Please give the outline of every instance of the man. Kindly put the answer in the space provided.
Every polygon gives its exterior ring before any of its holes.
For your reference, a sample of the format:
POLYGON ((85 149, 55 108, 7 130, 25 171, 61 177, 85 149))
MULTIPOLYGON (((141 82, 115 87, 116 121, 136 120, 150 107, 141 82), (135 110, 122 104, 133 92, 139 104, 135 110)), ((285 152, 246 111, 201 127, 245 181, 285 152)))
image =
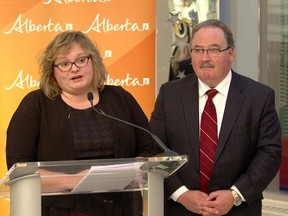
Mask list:
MULTIPOLYGON (((190 159, 187 165, 178 172, 166 179, 165 184, 165 216, 180 215, 237 215, 254 216, 261 215, 261 208, 262 192, 267 186, 276 174, 281 163, 281 130, 279 120, 275 108, 275 94, 271 88, 236 73, 231 68, 234 57, 234 43, 233 36, 229 27, 219 20, 207 20, 197 25, 193 30, 191 38, 191 51, 192 65, 195 73, 180 80, 169 82, 161 86, 151 118, 151 129, 168 147, 182 155, 188 155, 190 159), (213 121, 201 120, 207 111, 203 112, 208 97, 206 93, 210 88, 217 93, 211 100, 214 108, 213 121), (210 141, 202 141, 207 134, 202 124, 206 123, 210 131, 215 123, 213 131, 216 137, 208 136, 216 146, 214 153, 210 158, 206 150, 201 148, 210 141), (202 167, 204 155, 211 159, 207 160, 213 165, 210 169, 205 163, 202 167), (208 174, 203 171, 204 166, 212 172, 208 174), (201 185, 207 180, 206 186, 201 185)), ((213 148, 208 146, 208 150, 213 148)), ((212 113, 209 118, 212 119, 212 113)))

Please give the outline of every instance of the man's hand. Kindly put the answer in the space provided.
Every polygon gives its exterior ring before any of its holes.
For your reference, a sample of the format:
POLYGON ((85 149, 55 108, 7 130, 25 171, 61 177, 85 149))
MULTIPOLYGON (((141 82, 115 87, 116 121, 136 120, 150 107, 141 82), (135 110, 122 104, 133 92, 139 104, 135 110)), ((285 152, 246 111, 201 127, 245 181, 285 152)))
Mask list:
MULTIPOLYGON (((186 209, 192 212, 197 214, 201 214, 205 213, 208 207, 207 208, 206 204, 212 201, 208 201, 208 194, 205 193, 201 191, 193 190, 189 190, 191 191, 188 191, 179 196, 178 200, 176 201, 183 205, 186 209)), ((209 207, 209 212, 213 212, 213 213, 217 214, 218 211, 215 209, 211 208, 211 210, 209 207)))
POLYGON ((234 204, 233 203, 234 200, 232 194, 230 190, 221 190, 217 191, 210 193, 205 202, 199 204, 202 206, 203 206, 203 210, 202 215, 208 216, 209 215, 224 215, 228 213, 230 211, 234 204))
POLYGON ((178 202, 183 205, 186 209, 194 213, 207 216, 214 215, 224 215, 228 213, 230 211, 234 204, 233 203, 233 198, 232 194, 230 190, 221 190, 213 192, 209 195, 203 192, 194 190, 190 190, 180 195, 176 202, 178 202))

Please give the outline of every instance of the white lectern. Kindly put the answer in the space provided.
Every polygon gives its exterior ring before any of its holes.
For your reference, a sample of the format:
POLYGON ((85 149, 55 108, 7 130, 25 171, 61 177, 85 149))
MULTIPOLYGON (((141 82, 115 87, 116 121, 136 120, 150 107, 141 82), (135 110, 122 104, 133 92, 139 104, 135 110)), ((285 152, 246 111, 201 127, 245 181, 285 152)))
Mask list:
POLYGON ((0 197, 10 197, 10 206, 11 216, 37 216, 41 215, 41 196, 66 195, 80 193, 95 193, 103 192, 112 193, 127 191, 143 191, 143 202, 147 204, 147 208, 144 208, 143 215, 154 216, 162 216, 164 212, 163 207, 163 203, 164 189, 163 185, 164 179, 168 177, 178 170, 188 161, 188 157, 184 155, 178 156, 161 156, 142 158, 115 159, 88 160, 37 162, 17 163, 12 167, 0 181, 0 197))

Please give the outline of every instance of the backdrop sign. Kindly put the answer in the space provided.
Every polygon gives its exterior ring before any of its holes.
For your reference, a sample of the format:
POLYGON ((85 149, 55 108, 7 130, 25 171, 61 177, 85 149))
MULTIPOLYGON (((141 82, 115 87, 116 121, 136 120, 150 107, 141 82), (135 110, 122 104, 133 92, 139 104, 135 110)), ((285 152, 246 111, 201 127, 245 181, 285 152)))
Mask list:
MULTIPOLYGON (((101 52, 108 72, 107 84, 114 85, 120 85, 133 94, 149 118, 153 108, 155 99, 155 75, 156 5, 155 0, 46 0, 39 1, 31 0, 20 1, 15 0, 0 0, 0 94, 1 109, 0 114, 0 174, 1 178, 7 171, 5 157, 6 130, 12 115, 22 99, 28 92, 38 88, 39 73, 38 69, 37 56, 42 49, 60 32, 71 29, 84 32, 96 43, 101 52)), ((0 198, 0 216, 9 216, 9 201, 0 198)), ((26 126, 29 127, 29 121, 26 126)))

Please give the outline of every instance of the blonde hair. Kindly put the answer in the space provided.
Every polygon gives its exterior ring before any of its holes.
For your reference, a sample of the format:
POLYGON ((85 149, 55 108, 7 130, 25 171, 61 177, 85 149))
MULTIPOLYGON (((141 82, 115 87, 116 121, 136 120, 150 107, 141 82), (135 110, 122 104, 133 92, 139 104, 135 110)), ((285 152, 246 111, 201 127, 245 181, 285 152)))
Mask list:
POLYGON ((40 81, 39 85, 42 90, 47 97, 52 100, 61 93, 62 90, 58 84, 55 78, 54 73, 54 66, 55 60, 60 54, 67 53, 71 48, 73 42, 79 43, 81 47, 90 57, 93 65, 94 73, 93 79, 91 85, 92 90, 103 90, 106 79, 107 73, 104 65, 103 60, 98 49, 87 36, 83 33, 79 31, 66 31, 57 35, 48 45, 43 51, 39 57, 40 75, 40 81))

